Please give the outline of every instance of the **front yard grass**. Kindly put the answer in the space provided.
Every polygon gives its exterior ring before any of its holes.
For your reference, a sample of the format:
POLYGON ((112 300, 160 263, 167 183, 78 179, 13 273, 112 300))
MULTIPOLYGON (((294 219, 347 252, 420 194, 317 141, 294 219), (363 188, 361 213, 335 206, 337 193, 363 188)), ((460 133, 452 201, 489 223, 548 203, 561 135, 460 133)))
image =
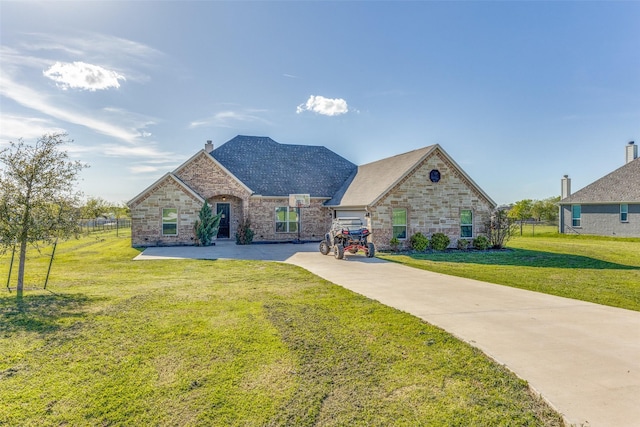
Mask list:
MULTIPOLYGON (((59 244, 48 290, 27 291, 22 309, 17 308, 14 292, 0 291, 0 425, 41 426, 129 425, 234 426, 369 426, 468 425, 551 426, 562 425, 561 417, 530 391, 526 383, 473 348, 440 329, 323 280, 296 266, 270 262, 177 260, 131 261, 138 252, 129 247, 130 241, 108 233, 59 244)), ((42 285, 47 258, 33 254, 29 257, 29 283, 42 285)), ((0 276, 6 280, 9 255, 0 256, 0 276)))
POLYGON ((398 255, 394 254, 377 254, 381 258, 436 272, 458 276, 606 305, 640 311, 640 239, 591 236, 562 235, 546 232, 533 236, 526 233, 508 242, 506 251, 456 251, 398 255))

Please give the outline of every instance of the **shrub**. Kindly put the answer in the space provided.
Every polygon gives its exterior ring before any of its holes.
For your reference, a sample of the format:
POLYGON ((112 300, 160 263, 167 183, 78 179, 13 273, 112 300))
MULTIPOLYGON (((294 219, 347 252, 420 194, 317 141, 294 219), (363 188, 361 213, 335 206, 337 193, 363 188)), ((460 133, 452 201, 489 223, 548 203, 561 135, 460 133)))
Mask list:
POLYGON ((446 249, 449 245, 450 241, 449 237, 442 233, 434 233, 431 238, 430 243, 431 248, 437 251, 442 251, 446 249))
POLYGON ((416 232, 418 233, 413 234, 410 239, 410 244, 413 249, 417 251, 422 252, 426 250, 429 246, 429 239, 420 232, 416 232))
POLYGON ((470 243, 468 240, 464 239, 459 239, 457 242, 457 249, 462 250, 466 250, 469 248, 470 244, 470 243))
POLYGON ((400 242, 398 238, 397 237, 393 237, 390 241, 390 246, 393 251, 398 251, 400 244, 400 242))
POLYGON ((481 250, 485 250, 489 248, 490 247, 490 243, 489 239, 485 236, 481 235, 473 239, 473 245, 475 249, 481 250))
POLYGON ((254 231, 250 228, 251 226, 250 219, 245 219, 243 218, 240 222, 238 226, 237 231, 235 235, 236 239, 236 245, 247 245, 251 244, 254 236, 254 231))

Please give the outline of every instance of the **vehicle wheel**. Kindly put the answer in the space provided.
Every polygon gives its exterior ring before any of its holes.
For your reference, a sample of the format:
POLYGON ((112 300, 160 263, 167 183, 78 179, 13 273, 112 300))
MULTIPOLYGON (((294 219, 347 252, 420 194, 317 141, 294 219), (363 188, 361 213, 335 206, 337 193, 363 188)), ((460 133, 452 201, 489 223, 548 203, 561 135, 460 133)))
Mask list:
POLYGON ((334 246, 334 255, 336 259, 340 259, 339 260, 344 258, 344 249, 343 245, 339 244, 338 244, 334 246))
POLYGON ((371 258, 375 256, 375 247, 373 243, 368 243, 367 246, 368 250, 367 253, 367 257, 369 257, 371 258))
POLYGON ((326 255, 330 252, 330 249, 328 244, 326 241, 322 241, 319 246, 319 250, 321 254, 326 255))

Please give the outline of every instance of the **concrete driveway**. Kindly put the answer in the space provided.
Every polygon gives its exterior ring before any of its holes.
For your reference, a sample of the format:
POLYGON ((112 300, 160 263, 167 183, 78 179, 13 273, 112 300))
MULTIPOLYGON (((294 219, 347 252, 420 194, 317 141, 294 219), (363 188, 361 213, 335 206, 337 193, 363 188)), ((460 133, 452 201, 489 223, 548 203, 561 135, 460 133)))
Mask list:
POLYGON ((332 282, 387 305, 412 314, 449 332, 476 347, 523 378, 562 414, 568 423, 578 426, 640 426, 640 312, 620 309, 425 271, 356 254, 339 261, 330 256, 322 256, 317 250, 317 244, 293 244, 237 246, 231 242, 219 242, 215 248, 149 248, 135 259, 180 258, 223 259, 227 258, 275 260, 297 265, 332 282))

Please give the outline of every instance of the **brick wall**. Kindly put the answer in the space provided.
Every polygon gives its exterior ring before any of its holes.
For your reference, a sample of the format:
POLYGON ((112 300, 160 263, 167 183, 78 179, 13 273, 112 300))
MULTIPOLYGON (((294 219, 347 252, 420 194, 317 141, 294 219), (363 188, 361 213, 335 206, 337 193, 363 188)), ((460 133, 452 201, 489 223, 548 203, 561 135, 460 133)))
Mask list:
POLYGON ((251 193, 235 179, 217 165, 211 157, 202 151, 200 154, 196 156, 177 170, 174 174, 201 196, 208 200, 215 196, 222 195, 229 195, 234 196, 240 199, 247 198, 251 193))
MULTIPOLYGON (((298 235, 297 231, 289 233, 277 233, 275 229, 275 213, 276 207, 283 207, 289 204, 288 198, 277 198, 254 196, 249 201, 249 217, 252 224, 252 228, 255 232, 254 241, 291 241, 297 239, 298 235)), ((311 203, 309 208, 301 208, 301 221, 300 238, 303 240, 321 240, 323 235, 329 228, 331 223, 330 210, 322 205, 325 199, 311 199, 311 203)))
POLYGON ((471 209, 473 213, 473 237, 485 233, 484 224, 489 220, 492 209, 490 202, 448 161, 436 152, 427 158, 400 182, 374 206, 371 213, 372 233, 373 242, 381 249, 387 249, 392 235, 392 212, 394 208, 402 208, 407 210, 407 241, 415 232, 420 232, 429 237, 433 234, 439 232, 446 234, 451 240, 451 247, 455 247, 460 236, 460 209, 471 209), (434 168, 441 172, 441 179, 436 184, 430 181, 429 174, 434 168))

